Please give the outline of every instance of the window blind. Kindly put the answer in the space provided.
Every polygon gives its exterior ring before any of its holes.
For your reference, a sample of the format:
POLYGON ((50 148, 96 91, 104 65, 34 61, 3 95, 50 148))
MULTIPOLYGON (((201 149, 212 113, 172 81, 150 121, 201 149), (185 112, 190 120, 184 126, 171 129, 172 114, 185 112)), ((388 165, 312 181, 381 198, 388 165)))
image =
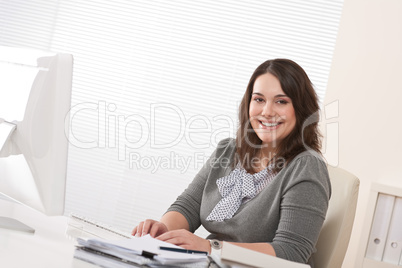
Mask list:
POLYGON ((186 187, 222 138, 235 136, 237 125, 237 109, 251 74, 260 63, 270 58, 289 58, 299 63, 309 75, 321 100, 324 96, 342 8, 342 1, 149 1, 61 0, 57 1, 1 0, 0 4, 1 44, 5 45, 71 53, 75 58, 66 205, 66 214, 72 212, 83 215, 128 231, 145 218, 159 219, 167 208, 186 187))

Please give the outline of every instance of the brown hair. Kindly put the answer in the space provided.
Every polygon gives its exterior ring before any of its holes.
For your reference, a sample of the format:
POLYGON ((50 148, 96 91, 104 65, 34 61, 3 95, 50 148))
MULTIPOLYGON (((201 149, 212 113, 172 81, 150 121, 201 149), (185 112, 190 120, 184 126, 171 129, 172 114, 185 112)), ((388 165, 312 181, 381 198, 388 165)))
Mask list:
POLYGON ((279 81, 282 89, 287 96, 291 99, 295 112, 296 120, 296 125, 289 135, 280 142, 275 149, 275 163, 278 158, 284 160, 282 166, 275 164, 275 171, 277 172, 284 166, 300 153, 307 150, 313 150, 320 154, 321 142, 321 135, 318 128, 319 109, 318 98, 311 82, 304 70, 296 63, 287 59, 275 59, 264 62, 256 69, 251 77, 239 108, 239 127, 237 132, 236 143, 237 150, 234 164, 241 163, 246 170, 251 173, 255 172, 249 160, 256 157, 260 149, 262 142, 254 131, 251 125, 249 115, 249 110, 251 98, 255 81, 259 76, 268 73, 274 75, 279 81))

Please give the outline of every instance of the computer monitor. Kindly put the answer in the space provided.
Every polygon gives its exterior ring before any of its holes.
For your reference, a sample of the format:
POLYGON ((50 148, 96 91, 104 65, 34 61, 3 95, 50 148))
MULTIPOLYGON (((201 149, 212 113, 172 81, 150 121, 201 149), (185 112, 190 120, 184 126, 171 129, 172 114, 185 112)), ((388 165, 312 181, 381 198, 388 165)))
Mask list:
POLYGON ((64 209, 68 151, 68 116, 71 104, 72 73, 73 61, 72 55, 41 52, 39 51, 0 46, 0 193, 15 201, 25 204, 47 215, 63 215, 64 209))

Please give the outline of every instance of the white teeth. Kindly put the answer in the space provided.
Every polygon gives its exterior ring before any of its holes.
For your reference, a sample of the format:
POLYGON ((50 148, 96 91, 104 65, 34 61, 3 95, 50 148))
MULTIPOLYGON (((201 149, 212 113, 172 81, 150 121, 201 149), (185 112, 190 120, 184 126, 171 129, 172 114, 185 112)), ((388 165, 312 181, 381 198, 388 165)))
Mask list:
POLYGON ((262 124, 263 125, 267 127, 273 127, 279 125, 279 123, 273 123, 261 122, 262 124))

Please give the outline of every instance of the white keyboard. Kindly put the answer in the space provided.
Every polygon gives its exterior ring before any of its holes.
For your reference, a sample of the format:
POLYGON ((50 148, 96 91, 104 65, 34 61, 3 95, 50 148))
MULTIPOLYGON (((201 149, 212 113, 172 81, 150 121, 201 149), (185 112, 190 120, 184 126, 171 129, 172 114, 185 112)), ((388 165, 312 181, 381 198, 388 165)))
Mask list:
POLYGON ((86 217, 74 214, 71 213, 69 223, 69 235, 76 237, 80 237, 85 236, 89 237, 94 236, 106 239, 132 238, 133 237, 130 233, 124 232, 118 229, 102 223, 93 220, 86 217))

